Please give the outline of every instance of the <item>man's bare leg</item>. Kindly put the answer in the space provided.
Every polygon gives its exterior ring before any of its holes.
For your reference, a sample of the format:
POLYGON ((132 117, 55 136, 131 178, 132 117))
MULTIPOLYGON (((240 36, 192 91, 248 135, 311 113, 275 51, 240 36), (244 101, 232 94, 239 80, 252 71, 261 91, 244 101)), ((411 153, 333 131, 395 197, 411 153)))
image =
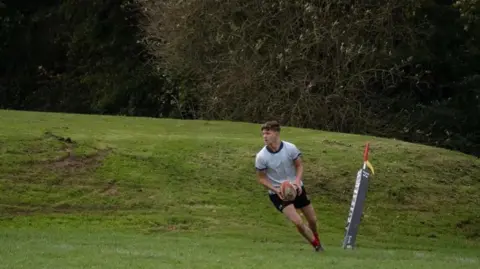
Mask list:
POLYGON ((313 207, 312 204, 310 204, 302 208, 301 209, 301 210, 305 217, 308 223, 310 229, 314 234, 318 234, 317 227, 317 218, 313 207))
POLYGON ((304 224, 302 219, 300 215, 298 213, 293 205, 294 204, 289 205, 283 209, 283 213, 296 227, 299 232, 309 243, 314 244, 315 240, 315 236, 314 235, 308 226, 304 224))
POLYGON ((312 204, 310 204, 302 208, 301 209, 301 210, 306 219, 308 223, 309 228, 312 232, 316 239, 320 242, 320 240, 317 229, 317 218, 313 207, 312 204))

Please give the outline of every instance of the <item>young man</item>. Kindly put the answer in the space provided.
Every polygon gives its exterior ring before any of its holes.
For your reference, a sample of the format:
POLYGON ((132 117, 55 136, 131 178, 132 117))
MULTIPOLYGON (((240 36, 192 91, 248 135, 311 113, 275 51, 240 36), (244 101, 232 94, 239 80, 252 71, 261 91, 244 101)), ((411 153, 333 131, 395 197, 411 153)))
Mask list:
POLYGON ((308 197, 302 180, 303 174, 303 165, 300 157, 301 153, 295 145, 289 142, 280 140, 280 126, 278 122, 274 121, 269 121, 262 125, 261 128, 265 145, 256 155, 256 161, 255 163, 259 182, 268 189, 269 196, 271 201, 278 211, 282 212, 296 227, 298 231, 303 237, 309 241, 316 251, 324 251, 319 238, 316 225, 317 220, 315 212, 308 197), (280 184, 286 180, 292 181, 297 190, 297 196, 294 201, 290 202, 283 200, 280 191, 280 184), (297 213, 296 209, 300 209, 305 216, 308 222, 308 226, 303 223, 301 216, 297 213))

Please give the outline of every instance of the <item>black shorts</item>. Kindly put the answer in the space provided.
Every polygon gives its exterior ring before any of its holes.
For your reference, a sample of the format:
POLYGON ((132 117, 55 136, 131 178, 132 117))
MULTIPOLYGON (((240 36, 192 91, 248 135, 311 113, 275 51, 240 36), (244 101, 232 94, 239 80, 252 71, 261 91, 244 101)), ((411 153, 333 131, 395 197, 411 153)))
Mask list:
POLYGON ((304 207, 310 204, 312 202, 308 199, 307 194, 305 189, 302 185, 302 191, 301 195, 297 196, 294 201, 284 201, 280 199, 280 197, 276 194, 269 194, 269 197, 274 206, 276 207, 278 211, 282 212, 285 207, 291 204, 293 204, 295 208, 299 209, 300 208, 304 207))

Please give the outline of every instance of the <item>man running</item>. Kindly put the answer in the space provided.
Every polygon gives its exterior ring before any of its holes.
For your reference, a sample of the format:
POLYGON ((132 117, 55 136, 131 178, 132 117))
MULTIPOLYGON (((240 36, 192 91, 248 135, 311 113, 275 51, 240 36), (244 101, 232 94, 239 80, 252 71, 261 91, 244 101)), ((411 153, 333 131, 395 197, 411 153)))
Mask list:
POLYGON ((301 153, 295 145, 289 142, 280 139, 280 124, 275 121, 269 121, 261 126, 265 145, 256 155, 256 161, 255 163, 259 182, 268 189, 269 197, 274 206, 288 218, 296 227, 299 233, 318 251, 324 250, 319 239, 316 224, 317 220, 315 212, 308 197, 302 180, 303 172, 303 165, 300 157, 301 153), (280 191, 280 184, 286 180, 290 180, 297 190, 297 195, 294 201, 291 202, 283 200, 280 191), (305 216, 308 222, 308 226, 303 223, 301 216, 297 213, 296 209, 300 209, 305 216))

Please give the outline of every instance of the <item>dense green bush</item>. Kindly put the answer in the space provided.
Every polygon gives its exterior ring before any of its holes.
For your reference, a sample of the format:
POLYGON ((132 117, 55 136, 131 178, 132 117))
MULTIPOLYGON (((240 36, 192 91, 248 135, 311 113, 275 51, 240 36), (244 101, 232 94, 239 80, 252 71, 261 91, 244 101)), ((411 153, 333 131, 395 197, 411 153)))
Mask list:
MULTIPOLYGON (((209 119, 226 119, 259 122, 272 118, 280 119, 284 124, 344 132, 364 133, 392 137, 451 148, 480 155, 479 124, 477 115, 479 111, 478 72, 478 31, 474 31, 476 20, 471 18, 474 12, 445 1, 384 0, 380 1, 315 1, 311 0, 283 1, 274 0, 210 1, 187 0, 183 1, 168 0, 162 1, 140 0, 146 19, 141 21, 149 51, 155 58, 158 67, 190 76, 197 88, 190 92, 198 102, 198 116, 209 119)), ((470 7, 474 0, 460 5, 470 7)))
POLYGON ((2 93, 0 97, 0 107, 5 108, 86 113, 100 113, 149 116, 169 116, 172 110, 172 102, 173 90, 163 77, 158 75, 150 64, 140 41, 142 37, 138 35, 137 21, 139 14, 134 3, 124 0, 100 0, 94 1, 68 0, 59 4, 55 1, 11 1, 5 3, 6 7, 0 10, 1 14, 0 40, 5 41, 0 47, 0 85, 2 93))
POLYGON ((40 1, 26 0, 22 1, 3 1, 0 12, 0 108, 15 109, 183 118, 224 119, 258 122, 273 118, 289 125, 345 132, 364 133, 401 139, 449 148, 480 156, 480 75, 480 28, 476 10, 480 10, 480 1, 401 0, 323 1, 304 0, 292 1, 274 0, 256 1, 142 0, 40 1))

